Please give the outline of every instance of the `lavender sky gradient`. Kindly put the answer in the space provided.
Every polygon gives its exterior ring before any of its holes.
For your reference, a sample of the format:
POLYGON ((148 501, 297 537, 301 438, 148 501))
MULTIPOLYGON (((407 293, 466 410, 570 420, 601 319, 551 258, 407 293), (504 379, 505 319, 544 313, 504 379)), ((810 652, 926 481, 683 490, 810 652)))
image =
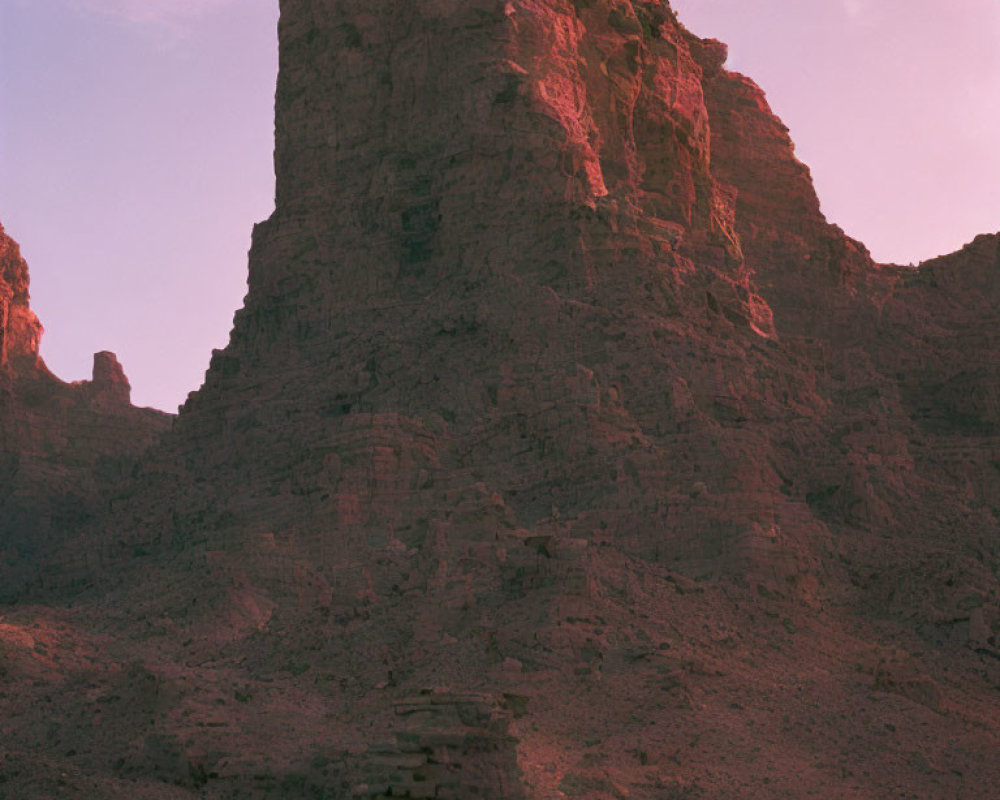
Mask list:
MULTIPOLYGON (((213 347, 223 347, 245 290, 246 256, 252 223, 267 217, 273 205, 272 146, 277 0, 0 0, 0 221, 21 245, 32 272, 32 304, 46 328, 42 352, 53 371, 66 380, 88 377, 93 351, 116 350, 131 378, 134 402, 172 410, 200 384, 213 347)), ((729 67, 749 74, 767 91, 772 107, 791 129, 799 157, 811 166, 825 214, 885 261, 914 262, 956 249, 978 233, 1000 230, 1000 4, 996 0, 674 0, 673 6, 691 30, 730 43, 729 67)))

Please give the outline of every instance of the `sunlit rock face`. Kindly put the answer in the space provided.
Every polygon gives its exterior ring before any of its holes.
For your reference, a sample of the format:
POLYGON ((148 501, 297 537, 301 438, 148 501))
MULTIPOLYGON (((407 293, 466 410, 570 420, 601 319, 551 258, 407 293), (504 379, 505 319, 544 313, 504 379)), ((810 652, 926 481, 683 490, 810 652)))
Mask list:
MULTIPOLYGON (((810 179, 759 87, 724 68, 725 45, 686 32, 665 2, 495 0, 283 1, 276 111, 277 211, 254 230, 247 295, 230 338, 172 428, 76 541, 41 560, 40 574, 55 596, 91 584, 80 620, 117 619, 100 685, 139 708, 117 727, 91 728, 103 752, 79 760, 121 794, 133 779, 196 790, 204 796, 701 798, 822 796, 848 780, 859 798, 922 793, 930 775, 953 797, 963 785, 995 785, 996 698, 984 688, 996 675, 997 593, 993 338, 997 260, 993 236, 916 271, 872 263, 865 249, 823 219, 810 179)), ((115 406, 128 394, 120 372, 105 357, 95 364, 95 395, 115 406)), ((70 733, 59 746, 81 752, 70 733)))
MULTIPOLYGON (((710 127, 699 60, 709 46, 692 39, 659 3, 617 7, 581 4, 413 3, 401 8, 344 3, 291 3, 283 11, 276 131, 277 211, 255 231, 246 307, 238 314, 231 345, 216 356, 204 388, 192 397, 178 426, 191 442, 211 431, 228 439, 211 453, 206 469, 239 470, 254 450, 281 441, 266 466, 272 482, 313 498, 318 516, 372 528, 372 540, 432 511, 442 493, 481 484, 519 524, 530 527, 557 510, 588 539, 598 531, 637 554, 676 550, 663 528, 674 531, 695 560, 727 550, 716 533, 692 538, 681 529, 733 513, 690 502, 690 487, 709 473, 713 492, 773 493, 781 483, 768 468, 737 478, 742 452, 755 462, 771 445, 759 424, 732 434, 719 420, 771 419, 785 399, 813 413, 823 407, 810 378, 784 366, 770 310, 751 282, 735 227, 735 190, 712 176, 710 127), (692 441, 690 460, 665 457, 678 441, 692 441), (365 476, 385 470, 384 490, 365 476), (370 429, 386 439, 378 456, 370 429)), ((283 505, 242 480, 246 497, 227 502, 234 515, 283 505)))
POLYGON ((28 298, 29 277, 26 263, 21 256, 19 247, 5 232, 0 224, 0 366, 19 365, 25 360, 34 361, 38 356, 38 350, 42 329, 41 325, 29 307, 28 298))
POLYGON ((18 246, 0 227, 0 555, 1 599, 15 597, 28 585, 37 585, 41 554, 60 548, 67 538, 78 536, 82 525, 104 510, 104 495, 131 471, 136 458, 170 425, 168 414, 130 406, 128 382, 113 353, 96 353, 93 381, 65 384, 48 371, 38 352, 43 328, 29 306, 29 273, 18 246))

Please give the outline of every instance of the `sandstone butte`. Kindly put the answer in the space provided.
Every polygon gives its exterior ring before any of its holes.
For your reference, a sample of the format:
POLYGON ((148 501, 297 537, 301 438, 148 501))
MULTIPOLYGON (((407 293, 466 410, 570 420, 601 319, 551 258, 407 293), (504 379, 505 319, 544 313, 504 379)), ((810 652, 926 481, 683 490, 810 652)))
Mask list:
POLYGON ((879 263, 822 215, 808 172, 756 84, 725 69, 726 46, 688 33, 665 2, 616 0, 282 0, 276 111, 276 212, 254 230, 246 301, 229 340, 175 420, 129 406, 127 383, 113 356, 98 354, 93 383, 63 385, 38 360, 39 325, 27 306, 27 273, 13 243, 1 239, 4 615, 0 625, 0 796, 15 798, 438 798, 700 800, 793 798, 973 800, 1000 796, 1000 558, 997 517, 1000 506, 1000 236, 981 236, 959 252, 909 268, 879 263))

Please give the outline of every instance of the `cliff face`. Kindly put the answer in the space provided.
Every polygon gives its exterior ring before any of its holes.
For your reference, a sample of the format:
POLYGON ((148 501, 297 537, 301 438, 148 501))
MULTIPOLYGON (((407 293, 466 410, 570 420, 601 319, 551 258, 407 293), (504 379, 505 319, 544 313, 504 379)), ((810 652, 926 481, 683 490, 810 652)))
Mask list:
POLYGON ((37 359, 42 327, 28 305, 28 294, 29 278, 26 264, 16 243, 8 237, 0 224, 0 366, 6 366, 12 362, 18 364, 26 359, 30 360, 37 359))
POLYGON ((102 495, 130 472, 137 457, 170 425, 170 416, 156 411, 131 407, 129 384, 113 353, 95 354, 93 381, 66 384, 51 374, 38 354, 42 327, 29 305, 29 271, 17 245, 0 227, 0 550, 1 598, 17 597, 26 582, 36 582, 42 553, 61 547, 67 538, 78 535, 81 525, 104 509, 102 495))
MULTIPOLYGON (((630 462, 637 494, 656 506, 672 482, 644 477, 664 468, 656 449, 719 427, 716 417, 768 417, 776 387, 761 387, 760 364, 781 375, 770 310, 751 285, 734 226, 734 190, 717 184, 710 171, 709 121, 697 61, 666 7, 535 4, 413 4, 404 10, 306 2, 286 8, 281 29, 283 59, 277 97, 277 212, 255 232, 247 305, 238 315, 231 346, 217 356, 204 388, 192 398, 180 423, 191 441, 210 429, 232 435, 215 466, 224 470, 264 441, 285 440, 290 463, 271 462, 276 484, 295 472, 314 496, 337 450, 363 448, 356 474, 333 479, 366 520, 380 501, 357 491, 371 456, 366 434, 352 432, 361 420, 412 442, 454 441, 447 452, 426 457, 430 465, 458 457, 441 474, 464 484, 473 472, 528 525, 553 511, 631 516, 632 490, 607 483, 607 472, 630 462), (539 457, 539 446, 562 454, 556 464, 539 457), (690 352, 693 341, 712 353, 690 352)), ((709 445, 700 454, 710 472, 729 470, 723 447, 756 448, 756 431, 745 442, 709 445)), ((806 408, 818 401, 805 384, 779 388, 806 408)), ((697 480, 693 465, 674 464, 683 493, 697 480)))
MULTIPOLYGON (((106 658, 134 663, 129 673, 94 664, 106 696, 133 696, 144 710, 116 726, 64 732, 61 747, 90 735, 122 757, 113 776, 90 755, 74 763, 118 794, 131 775, 159 787, 180 781, 212 797, 273 795, 457 797, 798 797, 836 785, 860 798, 921 791, 931 779, 946 797, 994 782, 995 699, 981 681, 996 681, 997 575, 994 463, 996 237, 913 271, 872 264, 866 250, 823 219, 807 171, 756 85, 724 69, 725 47, 686 32, 665 3, 598 0, 416 0, 404 4, 324 0, 283 1, 276 115, 277 211, 254 231, 247 296, 226 349, 215 353, 204 385, 84 537, 46 560, 46 584, 91 583, 80 630, 127 604, 106 658)), ((21 754, 47 752, 39 728, 21 754)))

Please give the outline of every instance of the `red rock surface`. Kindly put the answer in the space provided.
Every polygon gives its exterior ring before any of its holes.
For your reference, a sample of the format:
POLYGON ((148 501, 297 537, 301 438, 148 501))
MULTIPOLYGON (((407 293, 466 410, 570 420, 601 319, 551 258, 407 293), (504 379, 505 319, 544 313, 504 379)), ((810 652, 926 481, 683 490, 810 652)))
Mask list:
MULTIPOLYGON (((342 0, 288 0, 282 4, 276 119, 277 211, 255 229, 247 298, 230 338, 171 430, 80 536, 39 561, 48 592, 25 596, 1 629, 8 656, 6 780, 22 797, 195 797, 980 798, 1000 777, 995 755, 1000 677, 997 521, 996 236, 914 270, 872 263, 865 249, 823 219, 806 168, 795 160, 790 138, 752 81, 724 70, 725 46, 687 33, 665 3, 597 0, 418 0, 403 5, 342 0)), ((108 364, 107 395, 122 389, 108 364)))
POLYGON ((25 360, 37 359, 42 327, 28 305, 29 276, 26 263, 22 257, 17 243, 8 237, 0 224, 0 366, 11 368, 19 366, 25 360))

